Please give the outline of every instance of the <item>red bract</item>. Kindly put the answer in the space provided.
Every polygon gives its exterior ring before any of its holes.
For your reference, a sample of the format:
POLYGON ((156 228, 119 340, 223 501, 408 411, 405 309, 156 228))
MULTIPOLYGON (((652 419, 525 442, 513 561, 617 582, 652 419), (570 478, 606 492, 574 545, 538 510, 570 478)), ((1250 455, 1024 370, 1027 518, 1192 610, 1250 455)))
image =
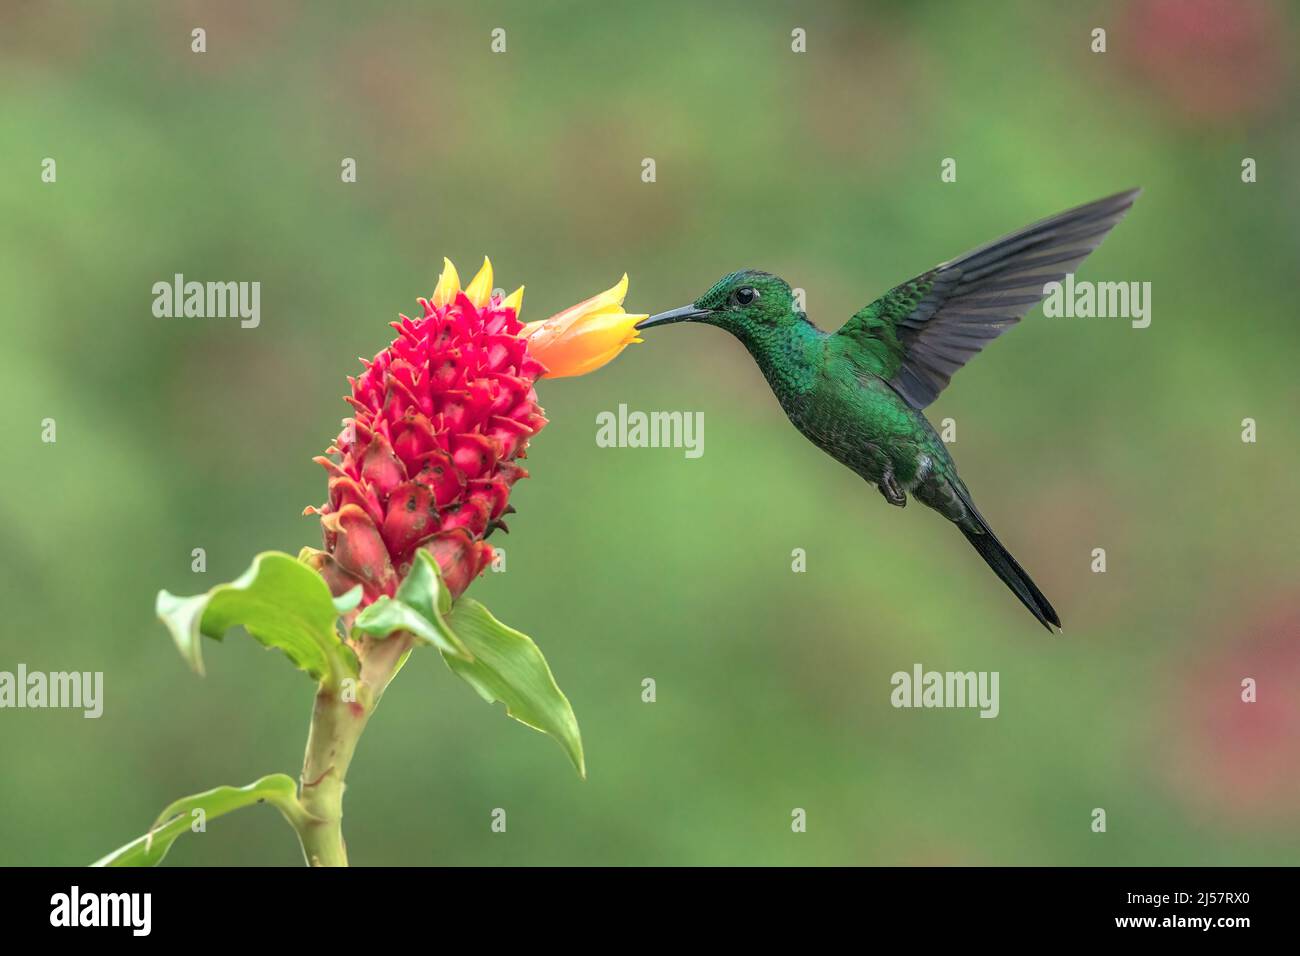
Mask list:
POLYGON ((336 596, 362 585, 362 606, 395 591, 420 548, 432 553, 454 598, 492 561, 493 551, 483 539, 501 523, 514 482, 528 474, 515 460, 524 457, 528 441, 547 423, 532 386, 547 369, 528 354, 516 311, 519 297, 490 296, 477 279, 464 293, 441 281, 433 302, 420 298, 423 316, 391 323, 399 335, 351 383, 349 402, 356 411, 326 454, 316 459, 329 471, 329 502, 306 512, 320 515, 326 550, 312 559, 336 596))

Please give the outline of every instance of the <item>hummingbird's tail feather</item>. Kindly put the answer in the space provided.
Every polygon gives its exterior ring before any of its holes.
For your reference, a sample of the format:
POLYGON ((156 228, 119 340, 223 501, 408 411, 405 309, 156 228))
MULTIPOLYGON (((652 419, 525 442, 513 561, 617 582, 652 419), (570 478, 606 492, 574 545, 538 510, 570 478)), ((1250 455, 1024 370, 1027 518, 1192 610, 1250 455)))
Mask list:
POLYGON ((984 560, 1043 626, 1054 633, 1060 631, 1061 625, 1057 613, 1029 576, 985 524, 982 530, 960 527, 963 533, 984 560))
MULTIPOLYGON (((1059 616, 1050 603, 1015 559, 1001 543, 974 504, 964 484, 952 470, 948 474, 932 471, 919 482, 913 484, 910 489, 916 500, 935 510, 957 526, 988 565, 1044 627, 1057 633, 1061 627, 1059 616)), ((944 455, 941 444, 933 447, 934 455, 944 455)), ((951 460, 946 464, 951 470, 951 460)))
POLYGON ((990 567, 1046 629, 1055 633, 1060 633, 1061 624, 1058 614, 1029 576, 997 538, 984 520, 972 507, 969 514, 974 521, 974 527, 959 526, 966 538, 990 567))
POLYGON ((928 483, 914 485, 912 491, 917 500, 934 509, 954 523, 988 565, 1044 627, 1055 633, 1061 630, 1060 618, 1054 608, 1011 554, 1000 542, 974 504, 964 484, 954 473, 942 479, 935 474, 928 483))

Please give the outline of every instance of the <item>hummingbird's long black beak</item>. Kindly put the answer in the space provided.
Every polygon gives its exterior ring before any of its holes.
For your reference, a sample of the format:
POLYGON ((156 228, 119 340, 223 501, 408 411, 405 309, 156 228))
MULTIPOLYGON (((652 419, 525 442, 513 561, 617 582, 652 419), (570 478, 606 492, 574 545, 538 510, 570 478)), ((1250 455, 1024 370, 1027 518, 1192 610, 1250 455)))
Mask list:
POLYGON ((710 310, 698 308, 693 304, 654 315, 636 324, 635 329, 642 330, 657 326, 692 320, 708 314, 710 310))

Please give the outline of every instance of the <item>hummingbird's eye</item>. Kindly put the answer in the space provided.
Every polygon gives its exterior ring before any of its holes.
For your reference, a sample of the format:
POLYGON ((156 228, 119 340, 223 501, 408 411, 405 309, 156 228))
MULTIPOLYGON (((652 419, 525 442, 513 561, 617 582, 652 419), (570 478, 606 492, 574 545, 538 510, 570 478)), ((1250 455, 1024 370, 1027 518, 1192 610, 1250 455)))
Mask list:
POLYGON ((744 306, 750 305, 760 297, 758 291, 751 287, 744 287, 734 292, 733 299, 737 305, 744 306))

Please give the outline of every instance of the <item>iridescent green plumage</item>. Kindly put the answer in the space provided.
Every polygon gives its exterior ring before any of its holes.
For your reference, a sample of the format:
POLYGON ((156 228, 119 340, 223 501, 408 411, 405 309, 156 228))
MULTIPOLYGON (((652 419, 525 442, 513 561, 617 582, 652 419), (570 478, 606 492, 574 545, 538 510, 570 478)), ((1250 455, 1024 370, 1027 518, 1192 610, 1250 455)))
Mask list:
POLYGON ((1047 629, 1060 629, 1055 610, 993 533, 975 507, 948 451, 922 412, 963 365, 987 343, 1016 322, 1046 294, 1045 286, 1073 271, 1129 209, 1137 195, 1136 189, 1049 218, 938 266, 902 284, 858 312, 834 334, 821 331, 795 305, 790 286, 777 276, 754 270, 730 273, 689 306, 643 320, 638 329, 688 320, 715 325, 732 333, 751 353, 790 420, 812 442, 878 488, 887 501, 901 508, 909 495, 954 522, 988 564, 1047 629))

